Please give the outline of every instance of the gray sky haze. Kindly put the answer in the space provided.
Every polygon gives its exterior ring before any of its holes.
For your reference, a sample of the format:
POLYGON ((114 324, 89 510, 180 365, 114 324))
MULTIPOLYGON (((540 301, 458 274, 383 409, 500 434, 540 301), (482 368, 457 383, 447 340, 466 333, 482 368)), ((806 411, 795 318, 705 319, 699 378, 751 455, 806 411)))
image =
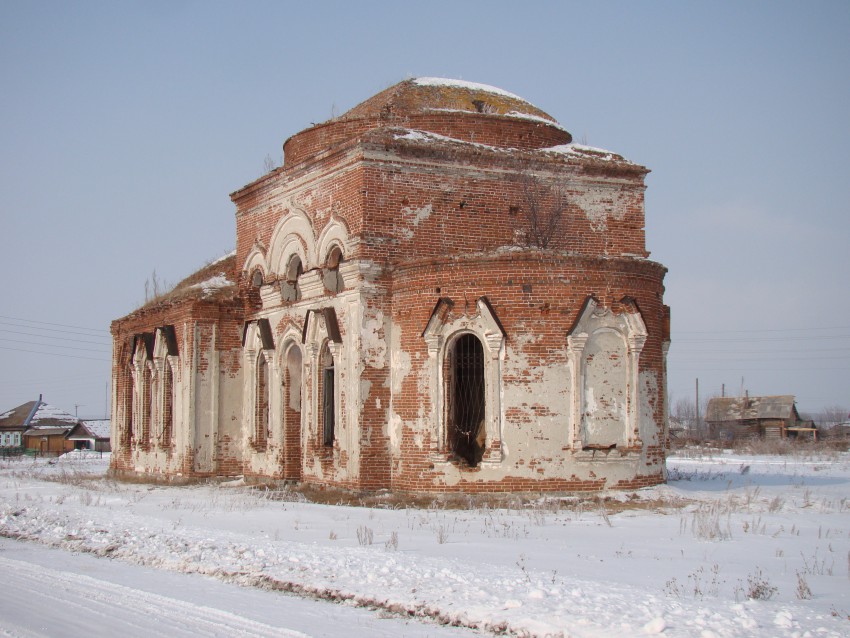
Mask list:
POLYGON ((284 139, 335 115, 408 76, 441 76, 490 84, 518 94, 553 116, 580 142, 612 150, 650 168, 646 197, 647 247, 668 269, 665 299, 673 311, 668 385, 673 399, 692 395, 697 376, 703 393, 748 389, 751 394, 796 394, 800 411, 815 412, 832 405, 850 405, 850 1, 651 2, 418 2, 56 2, 0 0, 0 412, 38 397, 81 417, 103 417, 110 376, 109 323, 144 302, 145 281, 153 275, 173 284, 235 245, 234 209, 228 194, 263 174, 266 155, 280 164, 284 139))

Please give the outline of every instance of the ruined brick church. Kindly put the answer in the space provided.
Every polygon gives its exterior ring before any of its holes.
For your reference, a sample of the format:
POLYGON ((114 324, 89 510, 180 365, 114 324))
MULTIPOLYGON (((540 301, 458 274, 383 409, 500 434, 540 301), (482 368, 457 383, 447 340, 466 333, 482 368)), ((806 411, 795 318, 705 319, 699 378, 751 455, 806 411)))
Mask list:
POLYGON ((568 491, 639 487, 663 482, 667 426, 665 387, 670 310, 662 302, 665 267, 648 259, 644 234, 644 179, 649 170, 612 152, 578 145, 552 117, 512 93, 484 85, 433 77, 401 81, 337 117, 297 133, 284 143, 284 164, 232 194, 236 221, 236 252, 206 266, 169 292, 113 323, 112 471, 118 476, 143 475, 165 479, 241 475, 254 480, 286 480, 364 490, 455 491, 568 491))

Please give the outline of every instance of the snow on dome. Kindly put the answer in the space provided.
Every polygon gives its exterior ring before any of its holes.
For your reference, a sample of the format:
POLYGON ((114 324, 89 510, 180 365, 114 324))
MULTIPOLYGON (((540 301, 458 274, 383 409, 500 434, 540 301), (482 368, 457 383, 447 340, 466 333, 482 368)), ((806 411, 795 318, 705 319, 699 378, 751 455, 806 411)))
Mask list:
POLYGON ((412 79, 414 83, 421 86, 434 86, 460 88, 478 91, 484 91, 500 95, 525 102, 527 102, 522 97, 499 88, 489 85, 453 79, 432 77, 421 77, 412 79))

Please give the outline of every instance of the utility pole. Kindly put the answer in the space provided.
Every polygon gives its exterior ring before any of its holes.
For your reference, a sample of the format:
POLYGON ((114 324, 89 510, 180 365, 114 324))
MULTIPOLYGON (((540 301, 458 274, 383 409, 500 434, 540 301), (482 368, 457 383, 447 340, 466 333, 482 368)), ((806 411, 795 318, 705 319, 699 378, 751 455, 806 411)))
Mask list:
POLYGON ((701 432, 702 428, 701 427, 700 411, 699 392, 699 381, 696 377, 696 400, 695 404, 696 408, 696 423, 697 429, 701 432))

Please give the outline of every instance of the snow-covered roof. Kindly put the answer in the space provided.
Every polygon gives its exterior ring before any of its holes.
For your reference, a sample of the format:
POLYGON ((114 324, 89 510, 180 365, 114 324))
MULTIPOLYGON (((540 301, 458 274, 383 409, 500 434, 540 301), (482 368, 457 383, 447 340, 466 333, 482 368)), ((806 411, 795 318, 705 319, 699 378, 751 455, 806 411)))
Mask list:
POLYGON ((603 149, 575 143, 570 143, 542 149, 544 152, 553 153, 564 155, 569 155, 602 161, 615 161, 631 163, 622 156, 614 152, 603 149))
POLYGON ((30 420, 28 425, 33 426, 65 424, 74 425, 79 421, 76 417, 54 406, 41 402, 32 418, 30 420))
POLYGON ((168 292, 145 304, 144 308, 186 300, 197 299, 202 299, 206 300, 211 298, 224 299, 235 296, 237 287, 234 281, 236 277, 235 265, 236 261, 235 250, 212 261, 184 279, 168 292))
POLYGON ((224 273, 220 273, 202 282, 195 284, 191 287, 201 289, 205 298, 217 290, 235 285, 235 283, 229 280, 224 273))
POLYGON ((97 438, 102 439, 106 439, 110 438, 110 419, 99 419, 97 420, 85 420, 83 423, 88 431, 97 438))

